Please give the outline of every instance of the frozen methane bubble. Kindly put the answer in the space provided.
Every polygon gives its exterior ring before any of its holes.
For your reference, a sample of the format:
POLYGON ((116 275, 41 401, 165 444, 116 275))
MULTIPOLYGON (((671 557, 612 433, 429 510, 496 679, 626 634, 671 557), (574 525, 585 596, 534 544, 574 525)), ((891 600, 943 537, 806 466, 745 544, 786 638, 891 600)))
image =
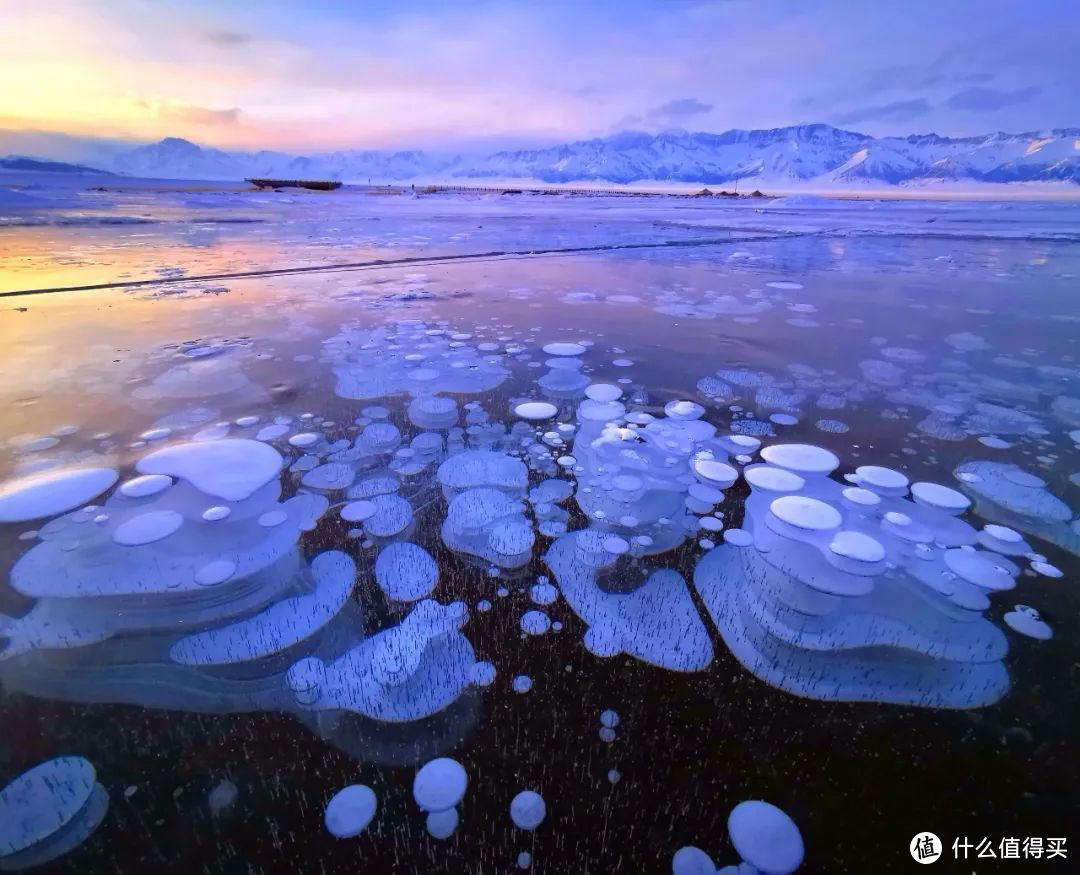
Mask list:
POLYGON ((672 862, 672 875, 716 875, 718 869, 711 857, 699 848, 692 846, 684 846, 675 853, 672 862))
POLYGON ((553 356, 577 356, 586 352, 586 347, 578 343, 570 342, 553 342, 544 345, 542 348, 544 353, 553 356))
POLYGON ((438 580, 438 566, 428 552, 416 544, 405 542, 395 542, 384 547, 377 557, 374 570, 376 581, 389 599, 400 601, 415 601, 430 595, 438 580))
POLYGON ((118 479, 117 471, 107 468, 78 468, 72 469, 51 470, 0 483, 0 522, 23 522, 47 517, 66 512, 85 504, 112 487, 118 479))
POLYGON ((831 451, 811 445, 803 444, 773 444, 760 451, 762 458, 779 467, 801 474, 828 474, 840 465, 839 460, 831 451))
POLYGON ((517 794, 510 803, 510 818, 518 828, 529 831, 535 830, 543 821, 546 815, 546 805, 540 794, 530 790, 525 790, 517 794))
POLYGON ((609 728, 616 728, 620 722, 620 717, 616 711, 608 709, 600 713, 600 721, 603 726, 609 728))
POLYGON ((66 756, 41 763, 20 775, 0 790, 0 869, 9 870, 22 869, 44 864, 74 849, 93 833, 104 817, 108 807, 108 794, 97 781, 94 767, 82 757, 66 756))
POLYGON ((915 501, 920 504, 940 509, 953 514, 961 513, 971 506, 971 501, 961 493, 957 491, 939 484, 928 482, 917 482, 911 485, 911 492, 915 501))
POLYGON ((739 803, 731 812, 728 819, 728 831, 735 849, 745 861, 765 875, 785 875, 796 870, 802 863, 804 855, 804 845, 800 831, 792 819, 780 809, 764 801, 752 800, 739 803))
POLYGON ((456 809, 452 808, 446 810, 430 813, 426 819, 425 825, 428 832, 433 838, 441 840, 448 838, 453 834, 459 824, 459 816, 456 809))
POLYGON ((774 517, 791 526, 801 529, 817 531, 828 531, 838 528, 842 522, 841 514, 834 508, 823 501, 802 496, 784 496, 774 500, 770 505, 770 511, 774 517))
POLYGON ((263 442, 244 439, 225 439, 217 441, 185 443, 165 448, 144 456, 135 466, 141 473, 168 475, 182 479, 207 495, 229 501, 241 501, 250 497, 260 488, 278 477, 283 461, 277 451, 263 442))
POLYGON ((184 517, 178 512, 171 510, 154 510, 132 517, 118 526, 113 533, 113 539, 118 545, 135 546, 152 543, 167 537, 177 531, 184 522, 184 517))
POLYGON ((574 611, 588 626, 583 643, 589 651, 603 658, 626 653, 653 665, 677 671, 699 671, 711 662, 713 654, 711 642, 681 574, 671 569, 657 569, 631 591, 607 592, 598 585, 597 576, 618 560, 605 547, 606 536, 593 528, 569 533, 558 538, 546 553, 545 560, 558 583, 563 597, 574 611))
POLYGON ((1053 635, 1051 627, 1042 620, 1039 614, 1035 609, 1025 605, 1017 605, 1014 610, 1005 614, 1004 621, 1010 628, 1022 635, 1038 640, 1049 640, 1053 635))
POLYGON ((338 838, 348 838, 358 835, 368 826, 374 817, 377 809, 377 799, 373 790, 366 785, 356 784, 345 787, 332 797, 325 809, 324 822, 329 833, 338 838))
POLYGON ((170 487, 173 483, 173 479, 169 476, 152 474, 135 477, 121 484, 119 490, 123 495, 134 498, 148 497, 170 487))
POLYGON ((449 758, 437 758, 426 763, 416 774, 413 784, 413 796, 420 808, 429 812, 440 812, 452 809, 463 799, 467 787, 468 779, 464 767, 458 762, 449 758))
POLYGON ((589 399, 604 403, 618 400, 622 396, 623 392, 618 386, 606 383, 596 383, 588 386, 585 390, 585 394, 589 399))
POLYGON ((533 684, 532 679, 524 675, 514 676, 512 682, 512 686, 515 691, 522 694, 526 693, 532 688, 533 684))
POLYGON ((525 613, 522 617, 520 623, 523 632, 530 635, 539 635, 544 634, 550 629, 551 625, 548 615, 541 611, 533 610, 525 613))
POLYGON ((546 402, 524 402, 515 406, 514 411, 515 415, 522 419, 529 420, 543 420, 553 418, 558 412, 558 408, 553 404, 546 402))

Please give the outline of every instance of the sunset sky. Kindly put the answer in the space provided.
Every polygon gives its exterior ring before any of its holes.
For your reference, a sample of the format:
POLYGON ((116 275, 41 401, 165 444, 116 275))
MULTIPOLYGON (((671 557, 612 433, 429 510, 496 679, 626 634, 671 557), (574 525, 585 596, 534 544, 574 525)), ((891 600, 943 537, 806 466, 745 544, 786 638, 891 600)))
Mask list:
POLYGON ((821 121, 877 135, 932 131, 954 135, 1080 125, 1080 3, 1075 0, 905 0, 901 2, 766 0, 575 2, 324 2, 169 0, 0 0, 0 131, 44 132, 142 142, 172 135, 215 146, 313 151, 350 147, 461 148, 536 144, 600 136, 627 129, 654 131, 672 127, 714 131, 821 121))

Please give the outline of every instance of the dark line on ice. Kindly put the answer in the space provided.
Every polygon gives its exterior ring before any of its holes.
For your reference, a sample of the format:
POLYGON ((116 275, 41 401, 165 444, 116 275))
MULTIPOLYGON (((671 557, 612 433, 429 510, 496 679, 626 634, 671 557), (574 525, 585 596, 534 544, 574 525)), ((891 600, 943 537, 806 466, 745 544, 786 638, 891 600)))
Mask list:
POLYGON ((803 236, 799 233, 785 232, 748 236, 641 243, 611 244, 578 247, 423 256, 412 256, 395 259, 379 259, 362 262, 344 262, 239 272, 193 275, 46 288, 0 291, 0 298, 45 294, 139 288, 223 280, 284 276, 300 274, 332 272, 447 263, 492 259, 506 259, 558 255, 574 255, 608 251, 715 246, 803 236))

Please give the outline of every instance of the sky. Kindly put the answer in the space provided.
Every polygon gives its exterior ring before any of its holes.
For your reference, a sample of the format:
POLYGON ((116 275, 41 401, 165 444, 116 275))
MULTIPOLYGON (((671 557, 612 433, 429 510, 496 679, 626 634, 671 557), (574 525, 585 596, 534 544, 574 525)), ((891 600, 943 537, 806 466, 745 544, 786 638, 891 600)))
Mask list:
POLYGON ((763 128, 819 121, 878 136, 930 132, 959 135, 1080 126, 1080 0, 619 0, 489 0, 354 0, 258 0, 0 0, 0 151, 74 152, 91 137, 100 144, 146 142, 173 135, 215 147, 315 152, 344 148, 476 149, 539 146, 633 130, 763 128))

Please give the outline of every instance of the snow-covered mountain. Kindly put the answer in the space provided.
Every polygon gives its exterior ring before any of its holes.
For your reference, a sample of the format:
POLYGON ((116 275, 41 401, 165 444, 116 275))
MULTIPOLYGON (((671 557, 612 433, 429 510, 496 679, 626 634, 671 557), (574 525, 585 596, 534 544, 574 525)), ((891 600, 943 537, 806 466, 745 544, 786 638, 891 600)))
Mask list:
POLYGON ((941 137, 934 134, 879 138, 818 124, 762 130, 731 130, 719 135, 672 130, 657 134, 629 132, 542 149, 498 152, 490 155, 457 155, 411 151, 349 150, 300 156, 275 151, 235 152, 202 147, 183 139, 169 138, 119 154, 111 169, 127 174, 155 178, 240 179, 253 176, 336 179, 356 183, 477 181, 527 179, 551 183, 586 182, 628 183, 654 181, 723 185, 740 179, 743 185, 894 185, 927 182, 1080 182, 1080 128, 962 138, 941 137))

